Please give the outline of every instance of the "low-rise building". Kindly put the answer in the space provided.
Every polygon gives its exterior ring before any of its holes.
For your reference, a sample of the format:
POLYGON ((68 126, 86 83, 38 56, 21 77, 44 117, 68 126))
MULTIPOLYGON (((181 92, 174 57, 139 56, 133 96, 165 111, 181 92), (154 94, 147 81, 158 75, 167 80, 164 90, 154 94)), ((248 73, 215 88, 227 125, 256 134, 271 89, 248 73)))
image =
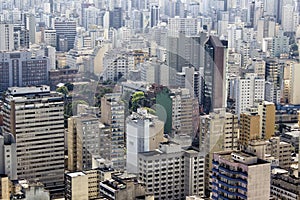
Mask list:
POLYGON ((300 178, 297 178, 288 174, 289 173, 284 173, 286 174, 276 174, 272 175, 271 180, 271 195, 277 197, 277 199, 300 200, 300 178))
POLYGON ((105 198, 111 200, 119 200, 136 199, 137 197, 141 198, 141 197, 146 195, 145 191, 145 187, 140 183, 138 181, 136 175, 124 173, 113 173, 111 179, 100 182, 100 192, 103 198, 105 198))
POLYGON ((280 141, 286 142, 290 144, 295 148, 295 152, 298 152, 299 150, 299 143, 300 131, 290 131, 292 132, 287 132, 282 134, 280 139, 282 140, 280 141))
POLYGON ((279 160, 279 166, 286 169, 290 167, 291 163, 291 156, 293 148, 292 145, 286 142, 282 142, 279 137, 271 137, 266 143, 266 149, 265 153, 270 155, 279 160))
POLYGON ((68 200, 88 200, 88 177, 86 173, 80 172, 72 172, 74 173, 69 173, 65 174, 65 199, 68 200))

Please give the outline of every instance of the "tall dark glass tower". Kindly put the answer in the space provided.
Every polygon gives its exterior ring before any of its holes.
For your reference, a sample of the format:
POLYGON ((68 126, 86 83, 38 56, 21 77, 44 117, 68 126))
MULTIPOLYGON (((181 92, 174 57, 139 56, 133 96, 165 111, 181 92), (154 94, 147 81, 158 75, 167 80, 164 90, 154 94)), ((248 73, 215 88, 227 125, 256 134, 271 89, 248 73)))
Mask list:
POLYGON ((150 26, 153 27, 157 25, 159 21, 159 7, 157 5, 153 5, 150 10, 150 26))
POLYGON ((122 8, 120 7, 116 7, 112 10, 114 11, 110 11, 109 20, 109 26, 113 28, 118 29, 122 27, 123 25, 122 8))
POLYGON ((205 52, 204 53, 204 67, 202 93, 202 100, 203 110, 206 114, 212 111, 216 108, 220 108, 224 107, 224 101, 225 103, 224 97, 225 97, 224 93, 225 87, 225 66, 224 61, 225 51, 225 47, 218 37, 214 36, 210 36, 206 43, 204 45, 205 52))

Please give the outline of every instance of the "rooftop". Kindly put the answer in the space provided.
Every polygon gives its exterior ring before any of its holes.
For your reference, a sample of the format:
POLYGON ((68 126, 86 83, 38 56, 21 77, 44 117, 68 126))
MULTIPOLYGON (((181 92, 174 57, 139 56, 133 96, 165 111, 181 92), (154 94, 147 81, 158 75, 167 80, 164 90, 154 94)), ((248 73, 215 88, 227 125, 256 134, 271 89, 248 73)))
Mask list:
POLYGON ((256 165, 270 163, 266 161, 258 158, 257 156, 250 153, 245 152, 241 151, 221 151, 223 152, 218 152, 214 153, 214 157, 216 156, 220 156, 221 158, 226 160, 232 163, 241 163, 247 165, 247 166, 256 165))
POLYGON ((83 176, 87 175, 85 173, 81 172, 74 172, 72 173, 68 173, 67 175, 73 178, 74 177, 83 176))

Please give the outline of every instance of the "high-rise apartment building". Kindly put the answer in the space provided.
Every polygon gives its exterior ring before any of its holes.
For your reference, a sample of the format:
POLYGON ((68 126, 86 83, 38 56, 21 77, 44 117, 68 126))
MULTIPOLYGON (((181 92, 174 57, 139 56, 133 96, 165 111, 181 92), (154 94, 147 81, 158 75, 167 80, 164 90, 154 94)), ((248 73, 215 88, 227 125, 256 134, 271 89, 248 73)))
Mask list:
POLYGON ((177 37, 180 33, 185 35, 188 36, 195 36, 197 33, 197 20, 198 19, 189 17, 187 18, 181 18, 178 16, 174 17, 176 18, 168 18, 168 35, 170 36, 177 37))
POLYGON ((242 112, 246 111, 246 109, 251 107, 254 106, 255 102, 259 101, 264 100, 265 88, 265 80, 256 77, 256 74, 245 74, 247 75, 243 78, 236 78, 235 92, 236 98, 236 105, 235 110, 236 114, 240 115, 242 112))
POLYGON ((8 89, 7 94, 4 100, 3 111, 4 115, 4 131, 13 135, 16 141, 17 159, 17 175, 19 179, 25 179, 31 181, 39 181, 43 183, 45 188, 49 190, 51 194, 63 192, 64 176, 64 102, 61 94, 54 92, 50 92, 50 86, 41 85, 43 86, 29 87, 12 87, 8 89))
POLYGON ((48 58, 32 58, 32 53, 28 51, 19 51, 15 52, 0 52, 0 91, 4 91, 9 87, 22 87, 27 86, 47 84, 48 78, 49 62, 48 58))
POLYGON ((84 170, 88 170, 92 168, 92 162, 94 157, 100 157, 100 119, 94 115, 90 115, 86 113, 75 116, 70 117, 68 120, 68 169, 72 172, 80 170, 80 171, 84 170))
POLYGON ((261 138, 260 127, 260 120, 261 116, 259 116, 257 112, 252 112, 249 110, 250 111, 246 111, 240 114, 240 119, 239 138, 239 145, 243 147, 247 147, 251 140, 255 140, 261 138))
POLYGON ((115 169, 123 169, 125 166, 125 148, 124 150, 125 144, 125 135, 124 137, 125 129, 125 105, 121 98, 121 93, 111 93, 104 95, 101 100, 101 122, 105 125, 109 126, 111 135, 110 134, 111 153, 110 151, 111 160, 115 169))
POLYGON ((129 69, 129 64, 130 62, 127 56, 121 55, 116 56, 108 54, 107 54, 103 60, 105 68, 103 72, 103 80, 106 81, 106 80, 117 81, 122 78, 127 78, 128 73, 129 69))
MULTIPOLYGON (((66 38, 67 44, 67 50, 73 49, 74 48, 76 33, 76 21, 72 21, 64 20, 63 21, 55 20, 54 24, 54 28, 56 31, 57 38, 57 42, 59 41, 59 38, 66 38)), ((57 44, 57 50, 60 51, 61 47, 57 44)))
POLYGON ((14 26, 13 24, 1 23, 0 24, 0 51, 10 51, 14 50, 14 26))
POLYGON ((285 32, 291 32, 295 31, 294 23, 295 17, 294 15, 297 14, 294 11, 294 5, 290 4, 288 4, 282 7, 282 20, 281 22, 282 28, 284 31, 285 32))
POLYGON ((176 84, 178 87, 185 88, 189 89, 191 95, 199 99, 199 103, 201 99, 200 93, 201 85, 200 87, 201 81, 199 80, 201 80, 199 71, 195 71, 195 68, 193 67, 183 67, 182 70, 182 72, 177 72, 176 77, 176 84))
POLYGON ((272 95, 271 93, 270 95, 272 99, 271 103, 272 102, 277 103, 278 95, 278 91, 280 87, 280 65, 278 61, 274 59, 270 58, 265 60, 266 62, 266 67, 265 78, 266 82, 270 82, 272 91, 272 95))
POLYGON ((16 147, 16 142, 14 136, 11 134, 3 133, 0 137, 0 174, 6 174, 10 180, 17 180, 17 166, 16 147))
POLYGON ((225 64, 226 48, 217 36, 210 36, 208 40, 205 42, 204 47, 205 51, 204 56, 205 65, 204 63, 203 88, 203 93, 202 98, 203 110, 206 114, 217 108, 223 108, 225 104, 225 75, 225 64))
POLYGON ((138 153, 142 152, 156 150, 159 146, 160 142, 163 142, 164 138, 164 122, 159 120, 158 117, 147 113, 147 109, 138 109, 137 113, 134 113, 127 118, 126 123, 126 158, 127 156, 126 162, 126 166, 127 172, 132 173, 138 173, 138 153))
POLYGON ((252 61, 252 65, 254 69, 254 75, 255 73, 257 78, 258 77, 260 79, 265 79, 265 74, 266 62, 262 59, 253 59, 252 61))
POLYGON ((298 63, 293 63, 291 67, 291 74, 290 79, 291 77, 290 86, 290 97, 289 99, 291 104, 300 104, 300 95, 299 91, 300 79, 300 64, 298 63))
POLYGON ((258 105, 258 113, 260 116, 260 131, 262 138, 266 139, 270 139, 275 133, 275 113, 276 107, 275 109, 275 104, 270 102, 264 101, 258 105))
POLYGON ((233 113, 226 112, 225 115, 224 135, 224 149, 227 150, 234 150, 238 149, 238 141, 239 129, 239 125, 238 116, 235 114, 231 114, 233 113))
POLYGON ((172 129, 179 133, 189 134, 190 135, 194 135, 197 129, 195 126, 194 120, 198 122, 198 114, 197 112, 195 116, 194 114, 194 108, 196 108, 192 105, 197 105, 198 107, 198 102, 196 98, 193 97, 188 89, 184 88, 180 88, 176 89, 171 89, 172 95, 171 93, 170 97, 172 101, 172 129))
POLYGON ((71 200, 75 199, 82 200, 87 199, 85 200, 95 199, 99 199, 100 197, 100 181, 105 181, 101 179, 101 174, 108 174, 105 178, 105 180, 112 178, 111 177, 111 173, 115 171, 111 168, 94 168, 96 169, 87 170, 83 171, 69 172, 65 174, 65 198, 71 200))
POLYGON ((161 143, 159 149, 153 151, 143 152, 138 154, 139 162, 139 180, 145 184, 146 192, 154 194, 155 199, 183 199, 187 196, 192 195, 197 195, 202 196, 204 193, 204 156, 198 151, 192 148, 184 149, 179 144, 172 142, 164 142, 166 143, 161 143))
POLYGON ((212 167, 212 162, 213 152, 227 150, 236 150, 238 145, 238 119, 236 115, 230 113, 226 113, 224 109, 217 109, 208 115, 200 116, 199 139, 200 137, 200 149, 205 152, 205 185, 206 195, 210 188, 209 183, 209 179, 212 167))
POLYGON ((56 30, 52 29, 46 29, 44 30, 43 31, 43 36, 42 41, 47 45, 49 45, 55 47, 57 46, 57 39, 56 30))
POLYGON ((251 154, 243 152, 235 151, 226 151, 214 153, 213 158, 212 181, 212 199, 216 200, 221 198, 234 199, 246 199, 250 200, 263 199, 269 199, 270 195, 270 163, 266 161, 262 160, 251 154))
POLYGON ((150 27, 152 27, 157 26, 160 19, 160 9, 158 5, 152 5, 150 9, 150 27))
POLYGON ((298 200, 300 195, 300 178, 298 177, 293 176, 287 173, 278 173, 276 174, 272 174, 271 179, 271 195, 275 197, 276 198, 281 199, 298 200))
POLYGON ((112 28, 118 29, 122 27, 123 25, 123 17, 122 8, 120 7, 116 7, 111 11, 109 11, 109 27, 112 28))

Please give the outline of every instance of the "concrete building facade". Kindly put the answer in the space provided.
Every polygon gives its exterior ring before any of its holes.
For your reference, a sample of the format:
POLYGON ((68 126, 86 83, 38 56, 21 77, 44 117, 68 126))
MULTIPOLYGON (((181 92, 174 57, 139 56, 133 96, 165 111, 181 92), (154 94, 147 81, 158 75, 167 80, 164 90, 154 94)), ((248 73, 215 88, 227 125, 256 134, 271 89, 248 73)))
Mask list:
POLYGON ((260 159, 253 155, 248 153, 235 151, 226 151, 214 153, 213 159, 212 190, 212 199, 226 198, 231 199, 246 199, 250 200, 261 199, 269 199, 270 195, 270 163, 260 159))
POLYGON ((124 169, 125 165, 125 160, 124 158, 125 152, 124 148, 125 144, 125 138, 124 134, 125 130, 125 105, 121 98, 121 93, 111 93, 105 95, 101 99, 101 122, 105 125, 109 126, 111 135, 110 139, 111 149, 110 154, 111 160, 115 169, 124 169))
POLYGON ((4 114, 4 131, 10 133, 15 137, 17 154, 17 175, 19 179, 34 180, 38 180, 44 184, 45 188, 49 190, 51 194, 55 193, 59 193, 63 191, 64 167, 64 103, 62 95, 56 92, 50 92, 50 87, 43 85, 44 86, 28 87, 12 87, 8 89, 8 92, 4 102, 3 110, 4 114))
POLYGON ((186 196, 193 195, 197 195, 202 196, 204 193, 204 156, 198 151, 192 148, 184 149, 178 143, 171 142, 160 143, 160 148, 157 150, 139 153, 139 180, 145 184, 146 192, 154 194, 155 199, 182 199, 186 196))
POLYGON ((0 60, 1 58, 0 67, 0 91, 4 91, 10 87, 22 87, 27 86, 47 84, 48 78, 49 62, 48 58, 32 58, 31 52, 27 51, 18 51, 16 52, 0 52, 0 60))
POLYGON ((143 152, 155 150, 159 147, 160 142, 163 142, 164 138, 164 122, 159 120, 158 117, 147 113, 147 110, 143 109, 138 109, 137 113, 134 113, 127 118, 126 123, 126 140, 127 146, 126 144, 127 149, 126 154, 126 166, 127 172, 132 173, 138 173, 138 153, 143 152))

